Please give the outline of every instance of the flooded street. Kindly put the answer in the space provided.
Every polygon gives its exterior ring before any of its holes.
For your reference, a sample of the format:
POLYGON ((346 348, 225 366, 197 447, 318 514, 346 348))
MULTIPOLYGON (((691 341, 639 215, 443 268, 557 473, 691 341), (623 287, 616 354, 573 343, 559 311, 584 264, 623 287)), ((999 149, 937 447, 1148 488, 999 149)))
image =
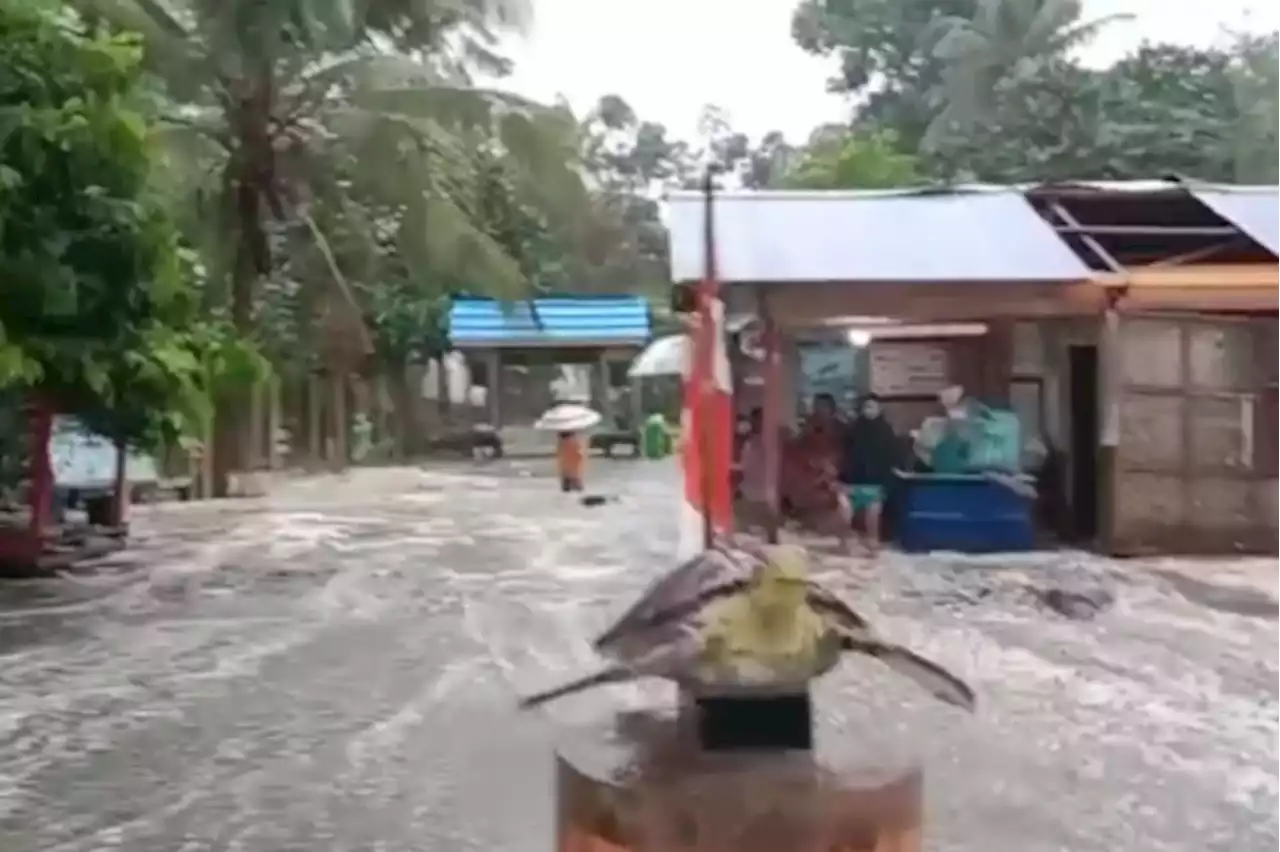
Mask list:
MULTIPOLYGON (((288 483, 269 499, 153 507, 138 514, 134 547, 92 575, 0 587, 0 848, 7 852, 195 852, 373 852, 538 851, 551 848, 550 724, 514 710, 515 695, 590 665, 584 639, 669 562, 674 540, 673 467, 632 462, 593 466, 597 488, 619 499, 589 508, 515 463, 377 471, 288 483)), ((890 635, 954 668, 979 690, 981 708, 972 720, 932 704, 874 666, 852 662, 818 687, 822 750, 856 749, 856 736, 896 737, 928 768, 929 849, 1101 852, 1175 850, 1261 852, 1277 844, 1277 621, 1264 591, 1244 583, 1209 594, 1164 566, 1112 563, 1074 553, 988 559, 887 555, 874 568, 831 557, 821 571, 890 635), (1064 578, 1104 591, 1115 602, 1089 621, 1070 620, 1042 606, 1036 593, 1064 578)), ((640 689, 617 688, 551 708, 568 721, 637 699, 640 689)))

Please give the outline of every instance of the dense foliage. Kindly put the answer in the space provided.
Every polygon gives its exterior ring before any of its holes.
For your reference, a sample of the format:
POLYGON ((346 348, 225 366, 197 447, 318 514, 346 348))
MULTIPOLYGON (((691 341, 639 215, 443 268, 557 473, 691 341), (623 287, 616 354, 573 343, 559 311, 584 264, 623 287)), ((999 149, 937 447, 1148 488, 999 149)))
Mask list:
POLYGON ((191 271, 166 212, 149 188, 152 160, 144 115, 138 109, 140 48, 136 39, 76 30, 69 19, 28 0, 0 0, 0 277, 5 281, 5 298, 0 301, 0 386, 43 398, 65 411, 74 411, 117 440, 149 446, 172 437, 203 416, 213 382, 250 359, 213 324, 200 320, 191 271))
POLYGON ((1080 0, 803 0, 793 18, 793 35, 802 49, 838 60, 839 70, 830 87, 858 104, 851 126, 855 133, 892 131, 902 151, 920 156, 922 170, 933 179, 1008 182, 1061 179, 1141 179, 1173 174, 1213 181, 1271 184, 1276 181, 1277 34, 1224 37, 1222 46, 1206 49, 1170 44, 1145 44, 1106 68, 1083 64, 1079 51, 1112 20, 1083 20, 1080 0))

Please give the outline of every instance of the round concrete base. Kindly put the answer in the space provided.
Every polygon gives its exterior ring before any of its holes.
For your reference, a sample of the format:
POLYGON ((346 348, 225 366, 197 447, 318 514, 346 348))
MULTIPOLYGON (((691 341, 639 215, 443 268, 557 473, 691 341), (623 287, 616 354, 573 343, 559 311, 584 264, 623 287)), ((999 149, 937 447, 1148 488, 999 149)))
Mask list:
POLYGON ((921 849, 922 777, 917 766, 887 765, 826 767, 811 753, 706 753, 671 725, 650 725, 636 737, 621 745, 615 732, 578 731, 557 750, 558 852, 917 852, 921 849))

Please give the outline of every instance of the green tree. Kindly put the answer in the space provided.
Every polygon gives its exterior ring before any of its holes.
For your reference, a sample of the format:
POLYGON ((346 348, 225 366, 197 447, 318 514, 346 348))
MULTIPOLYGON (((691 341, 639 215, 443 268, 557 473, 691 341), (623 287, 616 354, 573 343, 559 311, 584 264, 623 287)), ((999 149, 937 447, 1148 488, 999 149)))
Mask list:
POLYGON ((1109 24, 1128 16, 1118 15, 1084 21, 1082 0, 979 0, 971 16, 945 16, 933 20, 922 34, 922 42, 929 47, 933 59, 942 62, 941 80, 938 86, 939 106, 922 141, 927 146, 944 134, 963 133, 990 117, 994 111, 993 93, 1011 80, 1014 84, 1040 75, 1045 66, 1067 58, 1072 51, 1088 43, 1109 24))
POLYGON ((32 392, 51 408, 76 415, 119 443, 151 448, 198 424, 216 382, 238 367, 255 368, 253 354, 234 344, 217 324, 200 321, 189 268, 172 225, 150 187, 152 160, 145 118, 138 108, 141 52, 136 40, 78 31, 59 10, 25 0, 0 0, 0 114, 4 131, 0 140, 0 274, 6 282, 6 295, 0 306, 0 386, 32 392))
POLYGON ((1097 101, 1095 122, 1099 137, 1094 147, 1105 151, 1109 176, 1176 174, 1223 181, 1233 180, 1234 136, 1237 130, 1235 94, 1230 72, 1232 58, 1226 51, 1165 44, 1145 44, 1101 73, 1088 76, 1086 92, 1097 101), (1152 164, 1158 164, 1159 173, 1151 171, 1152 164))
POLYGON ((804 0, 793 17, 793 35, 799 45, 814 54, 838 57, 841 72, 830 84, 856 104, 855 129, 893 131, 902 150, 919 154, 921 169, 935 180, 1025 181, 1082 178, 1143 178, 1173 173, 1209 180, 1273 181, 1275 173, 1275 34, 1240 37, 1227 48, 1202 50, 1180 45, 1144 45, 1109 68, 1085 68, 1073 52, 1114 19, 1086 20, 1074 0, 804 0))
POLYGON ((1237 182, 1249 184, 1277 184, 1280 153, 1277 136, 1280 125, 1280 33, 1273 32, 1265 34, 1237 34, 1231 50, 1231 62, 1228 72, 1233 84, 1236 115, 1233 158, 1234 178, 1237 182))
POLYGON ((796 155, 792 167, 781 177, 780 186, 801 189, 880 189, 920 185, 924 180, 915 157, 901 152, 895 137, 888 132, 858 134, 847 132, 820 132, 815 134, 809 145, 796 155))
POLYGON ((667 279, 667 245, 665 228, 660 217, 658 198, 664 188, 682 185, 691 171, 691 153, 686 143, 671 139, 665 126, 640 118, 622 97, 608 94, 580 123, 579 136, 583 167, 591 194, 586 217, 582 220, 576 258, 567 271, 571 289, 600 292, 642 292, 657 295, 665 290, 667 279))
POLYGON ((950 17, 968 20, 978 8, 978 0, 802 0, 792 17, 792 36, 801 49, 819 56, 834 58, 839 72, 829 81, 828 90, 848 96, 850 102, 858 104, 856 122, 859 128, 891 129, 907 151, 915 151, 937 112, 933 92, 942 83, 943 61, 934 57, 925 38, 934 32, 938 21, 950 17))
POLYGON ((1211 181, 1275 182, 1275 131, 1266 120, 1275 113, 1276 93, 1269 90, 1264 76, 1249 75, 1239 47, 1206 49, 1164 44, 1144 46, 1109 67, 1095 71, 1067 58, 1043 61, 1028 75, 1000 80, 987 95, 986 117, 961 132, 942 133, 925 157, 929 170, 952 179, 1004 182, 1081 179, 1138 179, 1173 174, 1211 181))
MULTIPOLYGON (((474 86, 474 72, 502 73, 508 65, 495 51, 496 33, 525 23, 528 11, 515 1, 411 2, 400 0, 283 0, 274 4, 251 0, 184 0, 168 6, 158 0, 77 0, 117 26, 143 33, 149 62, 171 104, 167 117, 173 162, 185 166, 181 184, 196 190, 192 221, 207 224, 201 246, 213 285, 211 307, 225 309, 240 334, 255 338, 267 296, 281 297, 276 314, 303 311, 292 323, 300 332, 316 327, 315 310, 331 319, 312 338, 335 339, 334 328, 350 330, 355 339, 339 347, 359 354, 366 347, 359 324, 369 311, 346 274, 352 258, 374 256, 394 240, 398 263, 427 258, 414 274, 437 281, 465 279, 471 288, 518 299, 531 290, 528 266, 512 245, 513 232, 484 217, 494 211, 486 157, 529 158, 520 168, 527 183, 578 180, 571 164, 561 160, 551 169, 541 143, 541 112, 513 97, 474 86), (361 208, 377 220, 380 243, 356 251, 357 230, 350 228, 342 251, 335 251, 326 228, 361 208)), ((218 419, 217 490, 225 490, 227 472, 243 450, 242 398, 228 398, 218 419)), ((441 289, 432 283, 428 298, 437 298, 441 289)))

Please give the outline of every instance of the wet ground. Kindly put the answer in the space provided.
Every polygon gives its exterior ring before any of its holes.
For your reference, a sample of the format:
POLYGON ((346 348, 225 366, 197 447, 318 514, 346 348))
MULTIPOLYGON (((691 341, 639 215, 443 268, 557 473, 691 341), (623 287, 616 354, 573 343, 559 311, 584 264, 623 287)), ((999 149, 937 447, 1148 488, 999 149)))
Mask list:
MULTIPOLYGON (((378 472, 289 484, 267 500, 157 507, 136 519, 136 547, 92 575, 0 587, 0 848, 6 852, 195 852, 541 851, 550 848, 549 720, 515 713, 514 695, 590 665, 583 639, 668 562, 673 537, 672 468, 622 461, 593 467, 600 488, 619 499, 588 509, 518 464, 378 472)), ((1277 628, 1275 599, 1249 581, 1215 585, 1215 565, 1112 563, 1074 554, 987 559, 885 556, 874 566, 828 558, 822 572, 893 636, 959 670, 979 689, 983 706, 972 720, 932 704, 872 665, 850 664, 818 687, 821 749, 851 755, 872 735, 913 751, 928 766, 930 850, 1271 852, 1277 844, 1277 628), (1062 585, 1111 603, 1085 622, 1065 618, 1045 607, 1046 591, 1062 585)), ((619 688, 554 707, 559 725, 664 692, 619 688)), ((1232 563, 1232 577, 1276 572, 1273 562, 1232 563)))

